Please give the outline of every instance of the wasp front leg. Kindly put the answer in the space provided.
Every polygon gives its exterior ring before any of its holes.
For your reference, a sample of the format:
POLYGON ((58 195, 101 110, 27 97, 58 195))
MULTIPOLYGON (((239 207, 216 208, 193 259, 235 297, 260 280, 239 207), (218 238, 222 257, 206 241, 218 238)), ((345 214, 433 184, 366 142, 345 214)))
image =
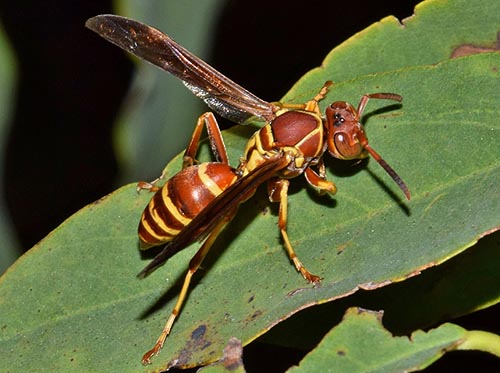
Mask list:
POLYGON ((289 180, 285 179, 274 179, 268 182, 268 191, 270 202, 279 202, 279 226, 286 250, 290 259, 294 264, 296 268, 309 283, 316 283, 320 282, 321 278, 309 272, 298 258, 290 242, 287 232, 287 216, 288 194, 289 180))
POLYGON ((318 164, 318 172, 314 171, 311 167, 306 167, 304 174, 306 180, 309 184, 317 189, 320 195, 324 195, 326 193, 330 193, 331 195, 335 194, 337 190, 336 186, 333 182, 326 180, 326 172, 323 160, 321 159, 318 164))

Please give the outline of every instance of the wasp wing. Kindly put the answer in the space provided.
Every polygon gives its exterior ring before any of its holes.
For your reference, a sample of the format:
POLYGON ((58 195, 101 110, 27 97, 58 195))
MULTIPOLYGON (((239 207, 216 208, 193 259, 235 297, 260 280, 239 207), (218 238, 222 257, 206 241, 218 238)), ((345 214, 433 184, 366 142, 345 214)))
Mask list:
POLYGON ((142 23, 124 17, 113 15, 99 15, 87 20, 86 26, 107 40, 125 50, 157 66, 179 78, 197 96, 204 100, 207 105, 221 115, 240 124, 253 115, 270 122, 275 117, 274 112, 275 106, 259 98, 234 82, 200 59, 160 31, 142 23))
POLYGON ((238 180, 210 203, 170 242, 164 248, 137 276, 144 277, 167 261, 171 257, 184 248, 194 242, 202 240, 224 219, 228 222, 233 218, 239 205, 253 195, 258 186, 275 176, 278 171, 286 167, 290 161, 285 155, 281 154, 270 159, 258 168, 238 180))

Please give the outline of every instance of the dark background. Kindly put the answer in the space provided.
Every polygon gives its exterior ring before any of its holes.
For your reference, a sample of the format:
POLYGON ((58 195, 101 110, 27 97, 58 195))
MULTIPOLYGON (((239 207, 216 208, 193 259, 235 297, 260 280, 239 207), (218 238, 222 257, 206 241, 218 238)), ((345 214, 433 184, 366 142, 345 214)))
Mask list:
MULTIPOLYGON (((19 83, 16 105, 8 139, 3 179, 6 200, 21 246, 27 250, 78 209, 115 189, 114 181, 117 174, 117 165, 111 140, 111 129, 121 101, 125 96, 134 66, 124 53, 98 37, 84 27, 85 20, 95 15, 113 12, 110 2, 93 0, 81 1, 51 1, 41 2, 23 1, 0 3, 0 17, 19 61, 19 83)), ((228 1, 221 14, 215 37, 210 62, 234 80, 259 96, 272 101, 278 99, 308 70, 319 65, 327 53, 335 46, 372 23, 390 14, 403 18, 412 14, 414 5, 419 1, 373 1, 368 3, 316 0, 308 0, 306 9, 303 2, 254 0, 250 1, 228 1), (226 61, 242 61, 237 65, 226 61), (231 49, 218 47, 231 45, 231 49)))
MULTIPOLYGON (((86 19, 97 14, 113 13, 110 2, 93 0, 77 1, 52 1, 43 2, 23 1, 0 1, 0 17, 19 61, 19 82, 14 112, 7 141, 3 180, 5 196, 17 237, 24 249, 28 249, 78 209, 115 189, 115 180, 118 170, 111 139, 111 130, 121 101, 125 96, 134 67, 126 55, 83 27, 86 19)), ((411 15, 417 0, 353 1, 309 0, 305 2, 256 0, 250 1, 228 1, 220 16, 210 62, 241 85, 265 99, 275 100, 282 96, 294 82, 308 70, 319 65, 326 54, 335 46, 372 23, 391 14, 401 19, 411 15), (241 64, 227 64, 236 60, 241 64), (219 46, 232 45, 230 49, 219 46)), ((482 372, 499 370, 498 360, 487 355, 473 352, 448 354, 426 371, 432 372, 453 371, 468 371, 482 367, 482 372)), ((272 360, 278 365, 272 368, 268 365, 252 368, 258 371, 280 371, 279 352, 298 361, 302 353, 259 348, 258 343, 245 351, 249 367, 257 361, 268 364, 272 360)), ((481 328, 481 321, 497 319, 499 308, 495 307, 457 321, 469 329, 481 328)))

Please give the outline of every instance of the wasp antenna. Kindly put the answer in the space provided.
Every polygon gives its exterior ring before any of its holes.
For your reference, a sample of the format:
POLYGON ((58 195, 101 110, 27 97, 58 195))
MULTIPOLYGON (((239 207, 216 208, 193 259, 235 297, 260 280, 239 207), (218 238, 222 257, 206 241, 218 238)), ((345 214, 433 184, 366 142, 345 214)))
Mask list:
POLYGON ((396 183, 401 190, 405 195, 408 201, 411 197, 409 189, 405 183, 393 168, 368 144, 365 144, 364 147, 369 153, 381 166, 391 177, 396 183))

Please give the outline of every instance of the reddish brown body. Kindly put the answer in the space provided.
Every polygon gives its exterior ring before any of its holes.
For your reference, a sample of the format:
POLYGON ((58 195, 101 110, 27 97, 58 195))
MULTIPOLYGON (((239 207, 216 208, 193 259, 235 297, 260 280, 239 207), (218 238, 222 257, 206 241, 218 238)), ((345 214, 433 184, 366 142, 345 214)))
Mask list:
POLYGON ((244 153, 245 165, 245 174, 255 169, 265 162, 268 157, 275 155, 281 152, 287 152, 292 159, 288 167, 280 172, 279 177, 290 178, 300 175, 309 165, 316 165, 324 152, 324 129, 322 120, 320 115, 313 111, 280 109, 276 114, 276 118, 255 133, 249 141, 244 153))
POLYGON ((190 262, 179 297, 155 346, 143 356, 142 362, 149 365, 151 357, 160 351, 184 302, 192 276, 196 272, 221 230, 235 215, 239 205, 252 196, 259 185, 267 182, 270 202, 279 202, 279 226, 285 249, 296 268, 308 282, 317 283, 321 278, 308 271, 297 257, 286 231, 289 179, 304 174, 306 181, 321 193, 336 193, 336 185, 327 179, 323 158, 325 152, 339 159, 360 159, 370 154, 387 172, 409 199, 409 190, 397 174, 368 143, 361 120, 366 104, 371 98, 401 101, 403 97, 389 92, 363 95, 357 108, 341 100, 328 106, 324 117, 319 108, 319 102, 324 99, 332 82, 327 81, 316 96, 305 103, 297 104, 269 103, 250 93, 198 58, 160 31, 136 21, 112 15, 104 15, 89 19, 86 25, 111 42, 179 77, 191 91, 221 115, 240 123, 253 116, 263 119, 266 124, 250 138, 238 167, 231 168, 221 134, 213 113, 205 113, 199 118, 191 140, 185 152, 183 169, 160 188, 141 182, 142 187, 157 192, 143 213, 139 226, 139 238, 143 248, 165 244, 165 248, 139 274, 145 275, 164 263, 173 255, 195 241, 204 241, 190 262), (194 165, 201 133, 206 126, 216 162, 194 165))
POLYGON ((157 191, 144 211, 141 218, 138 231, 142 249, 167 243, 177 236, 202 210, 220 194, 236 181, 237 173, 235 169, 226 164, 220 163, 205 163, 185 168, 168 180, 163 187, 157 191))

